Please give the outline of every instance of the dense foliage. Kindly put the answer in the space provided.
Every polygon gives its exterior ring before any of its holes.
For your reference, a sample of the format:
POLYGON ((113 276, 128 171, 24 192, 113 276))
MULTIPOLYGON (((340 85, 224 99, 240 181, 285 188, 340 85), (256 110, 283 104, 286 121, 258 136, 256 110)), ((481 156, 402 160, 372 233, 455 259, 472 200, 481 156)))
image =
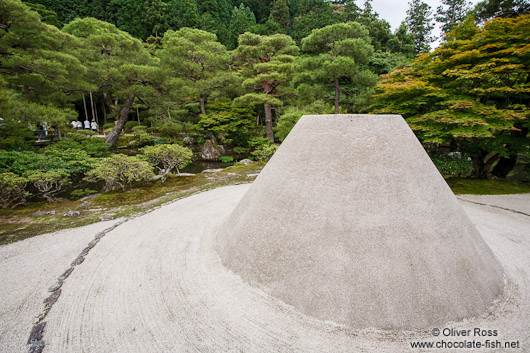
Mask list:
POLYGON ((515 164, 518 156, 529 153, 527 136, 530 125, 530 68, 528 64, 530 60, 530 14, 513 19, 498 18, 489 22, 483 27, 476 27, 471 20, 465 21, 448 34, 449 41, 433 52, 419 57, 412 66, 397 70, 383 78, 379 86, 380 91, 373 107, 374 112, 398 113, 403 115, 422 141, 437 144, 448 144, 461 151, 469 153, 474 163, 474 176, 487 177, 492 174, 499 177, 505 177, 515 164))
POLYGON ((248 158, 267 160, 277 147, 273 142, 282 141, 303 114, 384 112, 402 114, 436 159, 440 169, 463 170, 463 159, 458 167, 443 155, 455 150, 472 159, 474 177, 506 177, 520 156, 528 154, 529 50, 529 7, 527 0, 484 0, 472 10, 464 0, 443 0, 436 13, 421 0, 410 0, 406 18, 395 32, 373 9, 370 1, 282 0, 262 1, 250 0, 56 0, 0 0, 0 166, 3 207, 12 207, 32 199, 53 200, 65 192, 74 198, 105 183, 107 190, 154 178, 153 169, 164 179, 190 161, 191 157, 183 142, 198 151, 208 139, 223 161, 248 158), (442 46, 429 53, 435 19, 443 26, 442 46), (145 157, 116 155, 117 148, 129 148, 132 155, 143 149, 145 157), (91 129, 74 128, 84 120, 91 129), (96 183, 84 190, 88 181, 96 183))

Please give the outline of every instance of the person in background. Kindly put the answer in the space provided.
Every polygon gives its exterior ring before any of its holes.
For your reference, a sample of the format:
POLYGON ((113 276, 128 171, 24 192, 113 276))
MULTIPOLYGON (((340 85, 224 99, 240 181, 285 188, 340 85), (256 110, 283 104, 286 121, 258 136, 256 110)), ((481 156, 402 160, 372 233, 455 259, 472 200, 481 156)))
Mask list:
POLYGON ((75 129, 77 129, 77 121, 76 120, 72 120, 71 123, 72 127, 75 129))
POLYGON ((81 128, 82 130, 82 125, 81 121, 77 121, 76 126, 77 124, 76 129, 80 130, 81 128))
POLYGON ((39 133, 38 138, 38 140, 42 140, 40 139, 44 138, 44 130, 43 125, 39 122, 37 122, 36 124, 38 135, 39 133))
POLYGON ((91 123, 91 127, 92 131, 97 132, 98 126, 97 122, 93 119, 92 119, 91 123))
POLYGON ((88 129, 86 130, 90 129, 90 122, 89 120, 85 120, 84 123, 84 129, 88 129))
POLYGON ((46 121, 45 120, 42 124, 43 129, 46 137, 47 135, 48 137, 48 125, 46 121))

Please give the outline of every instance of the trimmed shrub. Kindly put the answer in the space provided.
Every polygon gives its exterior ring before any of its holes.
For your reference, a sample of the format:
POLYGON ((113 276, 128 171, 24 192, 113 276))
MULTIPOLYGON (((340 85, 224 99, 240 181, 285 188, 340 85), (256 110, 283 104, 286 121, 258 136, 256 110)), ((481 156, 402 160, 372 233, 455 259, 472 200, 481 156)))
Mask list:
POLYGON ((94 168, 87 173, 85 179, 89 181, 95 181, 100 180, 105 181, 105 185, 103 191, 108 191, 112 190, 118 186, 123 190, 135 183, 148 180, 154 176, 151 165, 146 161, 139 159, 141 158, 130 156, 126 156, 122 154, 115 154, 108 158, 104 158, 99 160, 95 163, 94 168))
POLYGON ((0 173, 0 208, 6 208, 10 207, 13 208, 26 202, 26 198, 31 194, 25 190, 28 180, 27 178, 19 176, 13 173, 9 172, 0 173))
POLYGON ((191 150, 177 144, 166 144, 162 145, 158 145, 145 147, 140 152, 146 156, 155 167, 157 169, 162 181, 165 181, 167 177, 171 172, 175 171, 180 174, 179 169, 184 167, 190 163, 193 154, 191 150))

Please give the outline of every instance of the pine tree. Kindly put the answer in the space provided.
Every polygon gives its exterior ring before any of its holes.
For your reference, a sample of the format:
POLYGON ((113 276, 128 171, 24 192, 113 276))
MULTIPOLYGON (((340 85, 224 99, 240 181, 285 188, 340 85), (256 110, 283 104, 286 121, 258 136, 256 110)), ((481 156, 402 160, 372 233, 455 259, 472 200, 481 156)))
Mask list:
POLYGON ((236 49, 239 35, 245 32, 249 31, 252 26, 256 25, 256 19, 250 8, 240 3, 240 6, 233 9, 229 29, 230 36, 230 40, 227 46, 230 49, 236 49))
POLYGON ((288 88, 292 77, 294 56, 298 54, 299 49, 291 37, 283 34, 277 34, 269 36, 263 36, 246 32, 239 37, 239 45, 234 54, 234 59, 241 69, 241 73, 245 80, 242 85, 248 89, 255 91, 238 98, 234 101, 240 104, 251 105, 255 105, 262 104, 264 108, 267 137, 269 140, 274 141, 274 136, 272 127, 272 118, 271 105, 280 105, 283 103, 279 98, 286 93, 281 89, 288 88))
POLYGON ((471 9, 471 3, 465 0, 442 0, 442 6, 437 7, 437 14, 435 17, 436 21, 442 24, 442 31, 445 35, 450 32, 454 26, 464 20, 468 13, 471 9))
POLYGON ((410 7, 407 11, 406 23, 410 31, 415 37, 414 41, 415 53, 429 52, 430 48, 430 43, 434 42, 436 38, 431 36, 432 31, 434 28, 434 24, 432 18, 432 11, 430 6, 420 0, 412 0, 408 3, 410 7))
POLYGON ((183 28, 178 31, 169 31, 165 33, 162 43, 163 48, 155 54, 160 58, 162 68, 167 76, 178 79, 177 84, 188 102, 199 102, 201 114, 206 114, 206 100, 224 85, 227 78, 224 74, 231 59, 225 47, 217 41, 216 35, 202 30, 189 28, 183 28))
POLYGON ((302 51, 311 55, 301 58, 299 66, 306 81, 311 81, 319 85, 319 91, 326 92, 326 87, 332 87, 334 93, 333 98, 335 114, 339 114, 341 94, 343 95, 348 92, 341 84, 341 80, 346 80, 352 83, 359 83, 363 86, 375 86, 376 76, 367 70, 366 65, 374 51, 373 47, 369 44, 370 38, 367 30, 357 22, 335 24, 313 31, 312 34, 302 40, 302 51))
POLYGON ((274 0, 272 8, 270 14, 270 19, 279 24, 283 31, 286 32, 290 25, 290 20, 289 9, 287 5, 286 0, 274 0))

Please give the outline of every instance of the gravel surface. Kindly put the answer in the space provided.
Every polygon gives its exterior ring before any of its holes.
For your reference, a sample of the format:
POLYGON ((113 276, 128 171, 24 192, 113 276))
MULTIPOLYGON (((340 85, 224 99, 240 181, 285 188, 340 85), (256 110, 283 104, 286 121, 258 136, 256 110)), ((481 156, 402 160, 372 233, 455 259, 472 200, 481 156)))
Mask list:
POLYGON ((73 229, 68 229, 31 238, 18 242, 0 247, 0 353, 28 352, 27 343, 34 319, 43 310, 43 300, 50 296, 49 288, 57 283, 57 279, 70 265, 72 261, 94 236, 98 232, 109 227, 116 222, 101 222, 73 229))
MULTIPOLYGON (((242 281, 240 277, 223 267, 215 249, 215 232, 248 189, 250 185, 239 185, 212 190, 180 200, 122 224, 104 236, 65 280, 61 288, 61 294, 46 318, 43 333, 46 353, 222 352, 424 352, 433 350, 410 349, 410 341, 473 340, 485 341, 489 337, 432 337, 430 327, 420 332, 393 332, 371 329, 357 330, 310 317, 242 281)), ((49 296, 49 288, 97 233, 113 222, 108 222, 37 237, 0 248, 1 283, 0 294, 0 352, 28 352, 26 345, 34 316, 42 307, 42 300, 49 296)), ((447 324, 439 328, 497 330, 497 335, 488 339, 495 341, 519 341, 519 347, 505 352, 529 352, 530 345, 530 217, 511 211, 462 201, 463 207, 503 266, 506 274, 506 289, 490 310, 481 316, 447 324)), ((465 352, 503 352, 502 349, 466 349, 465 352)), ((435 352, 453 352, 462 350, 436 349, 435 352)), ((530 194, 520 196, 530 203, 530 194)), ((497 201, 506 197, 502 195, 494 197, 497 201)))

